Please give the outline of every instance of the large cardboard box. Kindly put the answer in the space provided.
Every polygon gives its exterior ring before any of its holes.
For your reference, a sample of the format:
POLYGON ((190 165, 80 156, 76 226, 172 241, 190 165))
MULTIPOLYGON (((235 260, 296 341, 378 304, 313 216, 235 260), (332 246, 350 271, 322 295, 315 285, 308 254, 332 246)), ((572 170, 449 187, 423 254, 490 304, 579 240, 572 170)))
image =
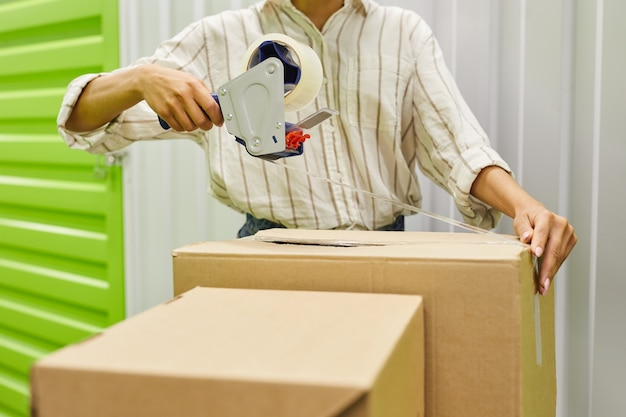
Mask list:
POLYGON ((63 349, 36 363, 32 371, 32 407, 34 417, 205 417, 209 416, 232 417, 332 417, 403 417, 423 415, 423 310, 419 296, 195 288, 168 303, 156 307, 112 327, 95 337, 63 349))
POLYGON ((277 229, 261 232, 251 239, 198 243, 181 248, 173 252, 175 292, 179 293, 195 286, 340 291, 423 295, 425 312, 426 356, 426 417, 553 417, 556 412, 556 383, 554 341, 554 315, 553 293, 541 298, 535 291, 533 259, 528 247, 510 237, 493 234, 282 230, 277 229))

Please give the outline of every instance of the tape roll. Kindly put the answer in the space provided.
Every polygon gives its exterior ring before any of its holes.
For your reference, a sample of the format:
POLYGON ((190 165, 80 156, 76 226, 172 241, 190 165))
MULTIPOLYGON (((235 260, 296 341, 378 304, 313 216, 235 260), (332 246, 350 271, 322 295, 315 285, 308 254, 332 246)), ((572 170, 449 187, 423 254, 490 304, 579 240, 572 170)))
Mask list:
POLYGON ((263 42, 272 41, 287 48, 296 64, 300 69, 300 77, 296 85, 285 93, 284 103, 286 112, 300 110, 306 107, 315 99, 319 92, 322 85, 323 75, 322 65, 316 53, 308 46, 302 44, 283 34, 277 33, 272 33, 261 37, 254 41, 249 47, 245 55, 243 65, 243 70, 246 71, 250 68, 255 65, 255 57, 260 46, 263 42))

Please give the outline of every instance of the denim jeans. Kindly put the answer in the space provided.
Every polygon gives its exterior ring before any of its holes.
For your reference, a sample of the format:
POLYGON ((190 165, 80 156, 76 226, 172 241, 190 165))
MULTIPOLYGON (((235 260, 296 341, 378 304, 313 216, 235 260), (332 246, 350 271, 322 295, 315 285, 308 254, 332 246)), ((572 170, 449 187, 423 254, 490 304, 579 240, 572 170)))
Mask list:
MULTIPOLYGON (((286 227, 278 223, 263 219, 258 219, 249 214, 246 214, 246 221, 239 231, 237 237, 241 238, 252 235, 259 231, 274 228, 284 228, 286 227)), ((404 231, 405 229, 404 216, 401 215, 396 218, 393 223, 376 229, 380 231, 404 231)))

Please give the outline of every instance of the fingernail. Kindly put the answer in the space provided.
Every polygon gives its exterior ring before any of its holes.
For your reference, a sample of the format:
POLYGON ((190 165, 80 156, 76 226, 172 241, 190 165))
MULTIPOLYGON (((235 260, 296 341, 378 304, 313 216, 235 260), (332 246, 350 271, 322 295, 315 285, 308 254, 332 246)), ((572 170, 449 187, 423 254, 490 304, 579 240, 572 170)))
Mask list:
POLYGON ((543 253, 543 249, 541 247, 537 247, 535 250, 535 254, 537 257, 541 257, 543 253))
POLYGON ((529 231, 525 231, 527 232, 523 233, 522 238, 523 241, 527 241, 530 236, 530 232, 529 231))
POLYGON ((542 290, 542 295, 546 295, 546 294, 548 291, 551 283, 550 278, 546 278, 544 282, 544 284, 542 290))

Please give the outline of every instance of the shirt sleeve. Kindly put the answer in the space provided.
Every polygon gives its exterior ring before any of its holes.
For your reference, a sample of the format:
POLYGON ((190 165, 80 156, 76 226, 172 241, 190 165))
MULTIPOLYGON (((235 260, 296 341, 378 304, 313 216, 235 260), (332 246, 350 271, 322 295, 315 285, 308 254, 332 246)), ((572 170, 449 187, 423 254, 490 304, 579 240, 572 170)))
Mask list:
MULTIPOLYGON (((83 150, 93 153, 107 153, 120 150, 137 141, 144 140, 175 139, 191 139, 199 143, 203 141, 203 135, 201 131, 187 132, 177 132, 173 130, 164 130, 158 122, 158 117, 148 104, 144 101, 124 111, 117 117, 107 124, 91 131, 81 132, 72 131, 66 128, 67 121, 80 96, 88 83, 97 78, 107 76, 115 72, 127 70, 123 68, 109 73, 87 74, 80 76, 72 81, 69 85, 64 96, 57 120, 58 131, 69 147, 83 150)), ((201 22, 197 22, 189 26, 173 38, 161 44, 153 56, 139 59, 133 65, 152 63, 190 72, 202 79, 206 79, 206 72, 202 72, 202 54, 198 52, 204 46, 201 22)))
POLYGON ((465 222, 486 229, 491 229, 497 225, 501 217, 502 213, 470 195, 472 184, 482 169, 489 166, 499 166, 512 175, 508 165, 491 146, 488 138, 461 95, 454 80, 445 64, 441 50, 430 29, 426 29, 417 54, 415 75, 413 113, 415 133, 418 141, 417 156, 420 169, 428 177, 451 194, 465 222))

